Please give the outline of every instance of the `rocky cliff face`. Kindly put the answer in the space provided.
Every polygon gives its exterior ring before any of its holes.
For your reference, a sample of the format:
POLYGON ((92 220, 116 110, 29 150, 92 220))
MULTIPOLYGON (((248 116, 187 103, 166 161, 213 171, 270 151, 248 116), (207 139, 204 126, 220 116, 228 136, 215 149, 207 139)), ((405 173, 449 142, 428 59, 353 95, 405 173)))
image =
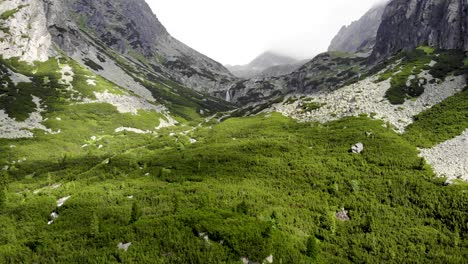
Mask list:
MULTIPOLYGON (((105 70, 109 60, 115 60, 112 55, 118 56, 132 64, 136 64, 143 71, 152 71, 179 82, 198 91, 209 93, 224 87, 228 82, 234 78, 227 69, 220 64, 199 53, 172 37, 158 20, 144 0, 117 1, 91 0, 10 0, 0 3, 0 11, 4 12, 19 9, 17 15, 3 22, 5 28, 9 28, 11 32, 4 32, 4 40, 0 46, 0 50, 5 57, 15 57, 20 56, 25 61, 46 60, 51 55, 55 54, 55 45, 66 54, 87 65, 94 65, 93 70, 101 68, 105 70), (110 49, 112 54, 106 54, 105 49, 110 49), (13 44, 17 44, 15 48, 10 48, 13 44)), ((105 76, 113 81, 118 81, 110 74, 105 76)), ((111 72, 119 71, 114 67, 108 67, 111 72)))
POLYGON ((36 61, 43 61, 47 60, 49 56, 55 53, 52 48, 52 40, 47 28, 47 21, 43 4, 39 1, 29 0, 11 0, 0 2, 0 14, 2 14, 0 21, 1 25, 0 36, 0 54, 6 59, 18 56, 21 60, 29 62, 36 61))
POLYGON ((407 50, 412 49, 420 45, 428 45, 443 49, 461 49, 468 50, 468 2, 465 0, 394 0, 389 3, 384 12, 382 22, 377 35, 376 44, 371 58, 371 62, 379 61, 403 49, 407 50))
POLYGON ((363 16, 357 21, 352 22, 349 26, 343 26, 339 32, 334 38, 329 46, 328 51, 342 51, 355 53, 356 52, 360 52, 367 53, 371 52, 375 44, 375 41, 378 29, 381 23, 382 17, 387 3, 386 1, 380 3, 372 8, 363 16))

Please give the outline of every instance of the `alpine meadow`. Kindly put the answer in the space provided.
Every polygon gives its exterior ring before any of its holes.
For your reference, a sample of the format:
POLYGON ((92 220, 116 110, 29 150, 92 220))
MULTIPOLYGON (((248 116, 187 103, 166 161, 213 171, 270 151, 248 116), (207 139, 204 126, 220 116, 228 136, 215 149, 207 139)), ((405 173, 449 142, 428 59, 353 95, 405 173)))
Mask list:
POLYGON ((308 59, 299 59, 267 50, 248 65, 225 66, 193 49, 170 35, 145 0, 2 0, 0 4, 0 263, 233 263, 246 264, 293 263, 467 263, 468 254, 468 4, 466 0, 392 0, 379 2, 360 18, 338 32, 327 51, 308 59))

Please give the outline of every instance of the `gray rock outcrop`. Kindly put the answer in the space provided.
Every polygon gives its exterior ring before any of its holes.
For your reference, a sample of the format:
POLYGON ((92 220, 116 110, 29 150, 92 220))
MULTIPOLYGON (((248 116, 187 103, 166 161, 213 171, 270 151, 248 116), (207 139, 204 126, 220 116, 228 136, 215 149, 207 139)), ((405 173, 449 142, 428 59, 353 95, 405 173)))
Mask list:
MULTIPOLYGON (((10 17, 1 21, 2 27, 8 29, 0 32, 0 52, 4 58, 19 57, 24 61, 31 62, 35 60, 45 61, 51 56, 58 54, 56 47, 71 57, 85 64, 97 72, 105 67, 109 68, 110 60, 114 62, 121 60, 138 67, 137 71, 143 73, 150 73, 157 78, 174 80, 188 87, 201 92, 209 93, 223 88, 235 78, 224 66, 187 46, 171 36, 153 13, 145 0, 117 0, 113 1, 95 0, 11 0, 0 3, 0 12, 19 10, 10 17)), ((124 75, 128 69, 121 69, 119 75, 124 75)), ((115 82, 120 81, 109 76, 103 76, 115 82)))
POLYGON ((387 6, 383 15, 382 22, 377 34, 376 43, 370 59, 372 63, 379 62, 401 50, 409 50, 421 45, 429 45, 437 48, 446 49, 459 49, 468 50, 468 2, 465 0, 393 0, 387 6))
POLYGON ((385 2, 381 2, 373 7, 364 15, 358 20, 353 22, 348 26, 343 26, 337 35, 333 39, 327 51, 342 51, 355 53, 356 52, 360 52, 368 54, 371 52, 375 44, 377 34, 387 2, 386 0, 385 2))
POLYGON ((358 143, 354 145, 353 145, 351 149, 352 153, 357 154, 363 153, 361 152, 364 150, 364 146, 363 143, 358 143))

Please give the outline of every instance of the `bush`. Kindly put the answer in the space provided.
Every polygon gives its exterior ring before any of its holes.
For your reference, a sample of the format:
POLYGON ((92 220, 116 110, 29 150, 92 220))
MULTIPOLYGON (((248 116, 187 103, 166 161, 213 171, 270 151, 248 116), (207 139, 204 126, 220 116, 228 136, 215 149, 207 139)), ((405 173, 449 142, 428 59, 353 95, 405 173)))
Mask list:
POLYGON ((6 197, 5 190, 1 184, 0 187, 0 211, 5 206, 6 202, 6 197))
POLYGON ((445 79, 446 76, 451 73, 458 69, 463 68, 464 64, 465 55, 463 51, 453 50, 449 50, 451 51, 446 51, 441 53, 439 57, 436 58, 437 63, 434 65, 430 71, 430 74, 434 77, 440 79, 445 79))
POLYGON ((132 205, 131 214, 130 223, 134 223, 140 218, 142 214, 142 209, 141 211, 140 207, 137 202, 134 202, 132 205))
POLYGON ((319 252, 317 242, 315 236, 312 236, 308 238, 306 248, 306 255, 315 261, 317 258, 319 252))

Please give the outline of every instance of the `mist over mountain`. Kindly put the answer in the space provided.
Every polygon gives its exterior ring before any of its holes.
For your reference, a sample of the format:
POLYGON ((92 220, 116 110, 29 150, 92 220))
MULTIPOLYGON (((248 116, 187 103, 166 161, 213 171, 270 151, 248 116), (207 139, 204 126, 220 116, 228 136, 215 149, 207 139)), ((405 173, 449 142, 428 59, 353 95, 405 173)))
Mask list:
POLYGON ((307 61, 302 60, 298 60, 294 58, 278 54, 274 52, 268 51, 258 56, 247 65, 239 65, 233 66, 229 65, 225 66, 231 71, 231 73, 240 78, 267 77, 271 77, 284 75, 292 72, 307 61))
POLYGON ((358 52, 368 54, 372 51, 376 41, 377 32, 380 26, 385 8, 389 1, 382 1, 373 7, 358 20, 353 22, 348 26, 343 26, 336 36, 334 37, 327 51, 342 51, 355 53, 358 52))

